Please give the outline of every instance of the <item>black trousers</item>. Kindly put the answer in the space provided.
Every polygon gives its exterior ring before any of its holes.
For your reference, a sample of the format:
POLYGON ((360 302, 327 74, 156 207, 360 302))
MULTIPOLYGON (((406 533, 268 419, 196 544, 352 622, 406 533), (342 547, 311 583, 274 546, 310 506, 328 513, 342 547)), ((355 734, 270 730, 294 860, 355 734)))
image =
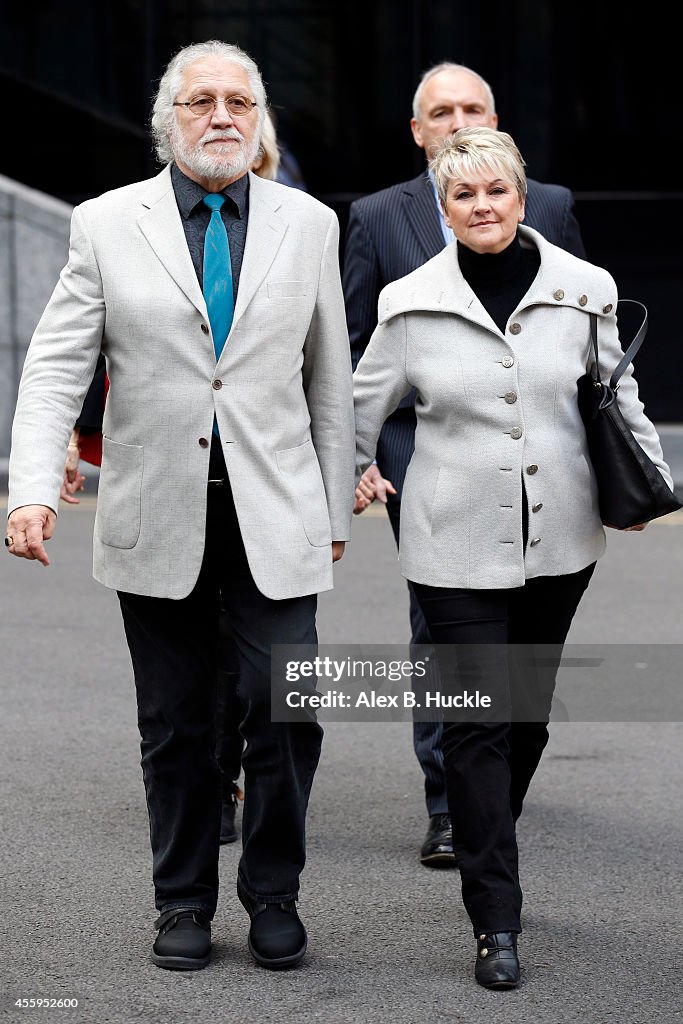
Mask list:
POLYGON ((222 606, 219 618, 219 640, 217 689, 216 754, 221 775, 223 797, 227 799, 234 797, 237 781, 241 773, 242 762, 243 740, 239 727, 241 717, 238 687, 239 679, 239 657, 228 612, 222 606))
POLYGON ((554 686, 563 648, 574 614, 595 568, 595 562, 579 572, 564 576, 529 579, 523 587, 504 590, 472 590, 439 588, 413 583, 437 650, 444 691, 456 673, 469 691, 493 692, 510 713, 510 721, 491 721, 489 715, 458 721, 444 721, 442 740, 449 810, 453 821, 454 847, 460 870, 463 901, 476 934, 495 931, 521 931, 522 892, 519 881, 515 823, 522 810, 524 798, 548 740, 548 722, 554 686), (526 708, 533 720, 523 721, 526 708))
POLYGON ((259 592, 250 573, 228 482, 209 485, 205 555, 196 587, 188 597, 177 601, 118 593, 135 676, 143 771, 149 816, 156 906, 161 911, 181 905, 200 907, 212 917, 217 904, 221 782, 216 756, 216 691, 220 601, 229 619, 238 653, 240 728, 245 744, 243 759, 245 797, 242 824, 243 849, 238 877, 249 895, 265 903, 295 899, 305 861, 305 818, 310 790, 320 754, 322 730, 318 723, 272 723, 270 709, 270 646, 279 643, 316 644, 316 594, 275 602, 259 592))

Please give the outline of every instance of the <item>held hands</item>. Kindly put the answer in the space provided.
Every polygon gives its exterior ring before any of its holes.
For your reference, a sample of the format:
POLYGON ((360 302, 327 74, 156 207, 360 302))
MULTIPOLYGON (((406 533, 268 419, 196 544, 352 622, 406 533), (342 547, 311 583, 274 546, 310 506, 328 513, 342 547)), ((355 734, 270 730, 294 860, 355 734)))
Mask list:
POLYGON ((361 477, 355 492, 354 515, 361 514, 376 498, 386 505, 387 499, 387 494, 397 494, 396 490, 390 480, 383 477, 377 465, 371 465, 361 477))
POLYGON ((52 537, 56 521, 56 513, 49 507, 42 505, 27 505, 15 509, 8 518, 6 537, 7 551, 15 556, 32 560, 37 560, 46 567, 50 564, 43 542, 48 540, 52 537))

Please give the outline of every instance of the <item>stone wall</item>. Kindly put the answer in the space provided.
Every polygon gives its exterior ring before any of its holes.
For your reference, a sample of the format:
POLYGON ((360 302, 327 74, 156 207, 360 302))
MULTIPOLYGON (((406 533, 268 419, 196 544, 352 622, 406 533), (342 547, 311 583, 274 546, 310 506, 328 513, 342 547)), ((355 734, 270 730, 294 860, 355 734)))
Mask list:
POLYGON ((0 175, 0 460, 9 455, 11 428, 20 376, 27 348, 36 325, 53 290, 68 256, 69 229, 72 206, 0 175))

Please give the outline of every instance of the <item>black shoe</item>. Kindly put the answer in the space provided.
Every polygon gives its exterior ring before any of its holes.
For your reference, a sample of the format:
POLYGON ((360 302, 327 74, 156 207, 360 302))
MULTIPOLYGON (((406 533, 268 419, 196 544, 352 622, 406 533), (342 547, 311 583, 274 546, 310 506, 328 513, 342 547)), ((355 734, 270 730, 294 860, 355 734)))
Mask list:
POLYGON ((520 980, 520 967, 517 952, 517 934, 512 932, 481 933, 477 938, 477 957, 475 965, 475 978, 480 985, 492 989, 507 989, 516 987, 520 980))
POLYGON ((163 968, 175 970, 198 970, 208 965, 211 954, 211 928, 209 919, 200 909, 180 907, 163 912, 155 923, 159 933, 152 949, 151 958, 156 965, 163 968))
POLYGON ((238 837, 238 833, 236 823, 237 797, 234 793, 224 794, 222 801, 220 836, 219 840, 221 845, 232 843, 236 841, 238 837))
POLYGON ((307 949, 307 936, 305 928, 298 915, 295 900, 282 903, 263 903, 253 899, 246 893, 238 880, 237 893, 251 920, 248 942, 250 953, 258 964, 269 969, 279 969, 293 967, 301 961, 307 949))
POLYGON ((428 830, 420 854, 421 864, 432 867, 453 867, 457 866, 453 848, 453 838, 451 820, 449 814, 442 813, 431 816, 428 830))

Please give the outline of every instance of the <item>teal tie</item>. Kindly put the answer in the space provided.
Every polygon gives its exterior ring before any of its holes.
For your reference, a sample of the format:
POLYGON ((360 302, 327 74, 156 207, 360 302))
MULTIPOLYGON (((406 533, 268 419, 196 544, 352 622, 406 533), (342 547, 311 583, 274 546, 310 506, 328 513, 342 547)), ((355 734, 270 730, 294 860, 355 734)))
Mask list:
MULTIPOLYGON (((212 332, 216 361, 220 358, 231 327, 234 311, 233 287, 229 243, 227 233, 220 211, 226 199, 222 194, 208 194, 203 199, 204 204, 211 210, 211 217, 205 234, 203 266, 203 291, 212 332)), ((214 416, 213 432, 219 437, 218 425, 214 416)))
POLYGON ((203 291, 212 331, 215 352, 217 361, 224 347, 232 323, 234 311, 233 286, 229 244, 227 232, 220 213, 221 208, 225 201, 225 196, 218 194, 207 194, 202 201, 211 211, 211 218, 205 234, 203 266, 203 291))

